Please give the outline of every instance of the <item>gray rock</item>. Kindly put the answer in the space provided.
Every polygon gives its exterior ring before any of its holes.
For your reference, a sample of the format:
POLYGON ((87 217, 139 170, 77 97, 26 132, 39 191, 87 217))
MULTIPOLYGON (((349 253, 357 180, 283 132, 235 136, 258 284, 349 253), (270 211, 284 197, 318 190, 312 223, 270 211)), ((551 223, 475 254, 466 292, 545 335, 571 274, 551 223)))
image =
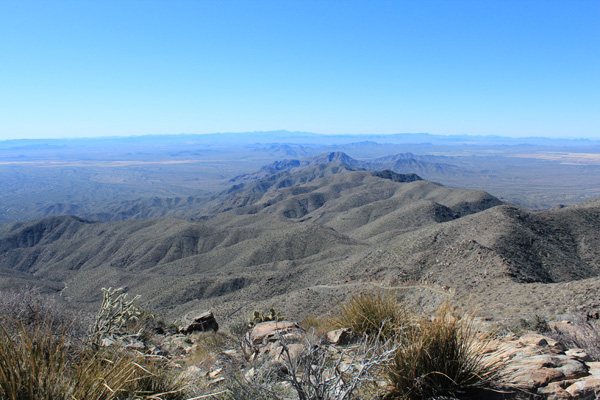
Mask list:
POLYGON ((186 334, 190 334, 196 332, 204 332, 211 331, 218 332, 219 326, 216 320, 212 311, 207 311, 193 318, 192 322, 188 324, 185 328, 180 328, 180 333, 186 334))

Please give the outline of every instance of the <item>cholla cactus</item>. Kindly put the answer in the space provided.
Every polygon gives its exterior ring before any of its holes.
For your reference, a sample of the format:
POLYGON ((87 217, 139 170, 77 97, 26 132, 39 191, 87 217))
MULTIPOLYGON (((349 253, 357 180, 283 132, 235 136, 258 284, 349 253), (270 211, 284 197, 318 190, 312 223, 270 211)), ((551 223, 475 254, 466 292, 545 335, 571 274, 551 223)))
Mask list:
POLYGON ((280 314, 280 312, 271 307, 268 314, 255 310, 253 314, 253 318, 248 322, 252 325, 263 322, 270 321, 283 321, 284 319, 280 314))
POLYGON ((126 334, 125 329, 128 323, 137 321, 139 316, 141 315, 141 311, 139 307, 133 304, 141 296, 137 295, 131 300, 127 302, 127 294, 121 293, 123 289, 102 288, 103 294, 103 300, 102 305, 95 319, 90 338, 93 345, 100 345, 104 337, 113 337, 126 334))

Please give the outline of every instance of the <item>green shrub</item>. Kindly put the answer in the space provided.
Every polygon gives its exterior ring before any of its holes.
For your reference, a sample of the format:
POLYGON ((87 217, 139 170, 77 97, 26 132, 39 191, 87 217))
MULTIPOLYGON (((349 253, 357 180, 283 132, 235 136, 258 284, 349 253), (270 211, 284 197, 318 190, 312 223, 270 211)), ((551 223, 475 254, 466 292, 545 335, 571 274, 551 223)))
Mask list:
POLYGON ((351 328, 354 334, 363 336, 368 335, 374 337, 378 335, 385 340, 395 336, 403 330, 409 321, 409 315, 404 305, 397 300, 394 296, 389 293, 376 292, 378 293, 365 293, 356 295, 346 302, 340 305, 339 316, 333 318, 334 325, 338 327, 351 328))
POLYGON ((502 361, 485 357, 487 340, 477 333, 471 316, 456 316, 448 303, 441 306, 432 320, 424 319, 410 327, 388 370, 388 376, 393 388, 386 399, 424 399, 439 396, 456 396, 464 392, 485 387, 497 378, 502 367, 502 361))

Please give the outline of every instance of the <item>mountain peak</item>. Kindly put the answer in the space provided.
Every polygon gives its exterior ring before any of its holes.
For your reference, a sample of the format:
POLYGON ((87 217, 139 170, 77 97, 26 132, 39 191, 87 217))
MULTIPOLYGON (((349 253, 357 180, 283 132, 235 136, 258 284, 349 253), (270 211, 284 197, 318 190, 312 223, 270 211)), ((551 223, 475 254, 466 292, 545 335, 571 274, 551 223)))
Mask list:
POLYGON ((312 157, 306 159, 309 163, 309 165, 321 164, 332 163, 336 163, 345 164, 349 166, 356 166, 359 162, 349 156, 343 152, 336 151, 336 152, 325 153, 312 157))

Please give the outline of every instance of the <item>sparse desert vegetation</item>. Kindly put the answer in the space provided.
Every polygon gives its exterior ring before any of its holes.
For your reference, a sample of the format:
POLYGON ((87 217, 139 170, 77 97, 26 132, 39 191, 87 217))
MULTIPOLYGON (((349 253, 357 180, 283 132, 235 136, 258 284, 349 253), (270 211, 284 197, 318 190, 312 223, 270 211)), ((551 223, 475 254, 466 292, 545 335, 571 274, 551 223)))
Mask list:
POLYGON ((600 23, 600 1, 368 1, 238 0, 204 1, 0 0, 0 400, 600 400, 600 23))
MULTIPOLYGON (((391 292, 379 290, 360 293, 347 298, 325 316, 308 318, 300 325, 277 317, 275 309, 265 314, 271 318, 244 324, 244 329, 232 327, 233 335, 214 330, 218 325, 193 323, 187 328, 167 324, 157 316, 142 321, 135 304, 117 291, 105 289, 105 303, 95 317, 70 311, 62 301, 34 290, 0 291, 0 302, 3 312, 0 330, 0 399, 196 399, 209 398, 221 400, 395 400, 485 398, 523 399, 567 389, 574 393, 586 389, 587 396, 600 388, 592 385, 593 375, 587 370, 597 365, 588 360, 599 358, 598 328, 584 320, 538 322, 544 318, 535 315, 518 336, 494 328, 443 301, 432 315, 411 308, 391 292), (125 323, 113 324, 114 329, 105 329, 99 341, 97 326, 108 326, 103 322, 121 320, 125 323), (530 329, 541 328, 546 336, 541 336, 530 329), (565 387, 548 385, 555 380, 565 387), (337 329, 320 333, 326 326, 337 329)), ((203 313, 203 319, 213 314, 203 313)))
POLYGON ((298 137, 291 132, 265 132, 250 135, 197 135, 130 138, 90 139, 83 141, 61 141, 3 142, 0 146, 0 222, 12 222, 51 216, 75 214, 88 219, 107 221, 166 216, 192 217, 206 211, 206 206, 213 196, 229 189, 232 184, 249 183, 270 174, 285 172, 324 153, 346 151, 354 169, 380 170, 389 169, 397 173, 414 173, 425 179, 449 186, 484 190, 510 202, 532 209, 546 209, 559 204, 570 205, 598 197, 598 165, 588 161, 598 157, 597 148, 587 145, 555 143, 553 154, 562 157, 548 162, 547 145, 524 145, 516 141, 509 147, 491 142, 479 148, 466 145, 463 138, 422 137, 407 135, 371 137, 369 141, 358 141, 356 136, 325 137, 308 133, 311 143, 306 143, 306 133, 298 137), (571 154, 565 161, 564 154, 571 154))

